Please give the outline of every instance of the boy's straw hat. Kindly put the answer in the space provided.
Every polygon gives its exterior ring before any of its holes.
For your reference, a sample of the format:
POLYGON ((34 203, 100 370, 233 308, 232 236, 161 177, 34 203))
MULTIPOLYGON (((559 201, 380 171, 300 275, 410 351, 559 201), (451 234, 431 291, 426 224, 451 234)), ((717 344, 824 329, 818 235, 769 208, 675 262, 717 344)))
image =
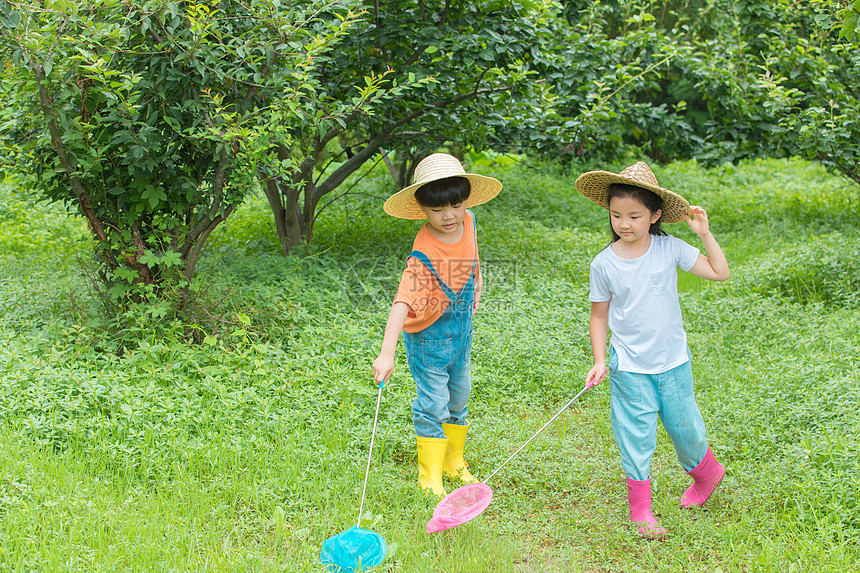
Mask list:
POLYGON ((604 208, 608 210, 608 189, 611 184, 625 184, 648 189, 663 198, 663 204, 661 222, 670 223, 683 221, 691 212, 690 204, 681 195, 659 186, 656 177, 645 162, 637 162, 617 174, 605 171, 592 171, 580 175, 575 182, 576 187, 583 195, 604 208))
POLYGON ((415 191, 424 184, 441 179, 457 176, 465 178, 470 182, 471 188, 470 195, 466 202, 466 207, 472 207, 489 201, 499 193, 502 187, 502 183, 491 177, 475 174, 466 173, 459 160, 451 155, 442 153, 436 153, 428 156, 418 163, 414 171, 413 184, 401 190, 387 199, 383 206, 384 211, 391 216, 404 219, 424 219, 426 215, 414 196, 415 191))

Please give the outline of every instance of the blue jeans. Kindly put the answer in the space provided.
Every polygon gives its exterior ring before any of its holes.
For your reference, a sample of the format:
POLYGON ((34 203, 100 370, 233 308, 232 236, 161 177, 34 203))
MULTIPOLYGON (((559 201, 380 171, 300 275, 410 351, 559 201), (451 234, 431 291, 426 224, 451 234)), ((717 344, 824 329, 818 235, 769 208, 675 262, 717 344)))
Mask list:
POLYGON ((650 462, 656 448, 656 433, 658 416, 672 441, 678 458, 685 471, 693 470, 704 458, 708 446, 704 422, 695 400, 691 367, 690 361, 664 373, 654 374, 642 374, 617 370, 618 362, 614 349, 610 348, 609 374, 611 398, 610 415, 615 440, 620 452, 622 466, 628 478, 642 481, 650 478, 650 462))

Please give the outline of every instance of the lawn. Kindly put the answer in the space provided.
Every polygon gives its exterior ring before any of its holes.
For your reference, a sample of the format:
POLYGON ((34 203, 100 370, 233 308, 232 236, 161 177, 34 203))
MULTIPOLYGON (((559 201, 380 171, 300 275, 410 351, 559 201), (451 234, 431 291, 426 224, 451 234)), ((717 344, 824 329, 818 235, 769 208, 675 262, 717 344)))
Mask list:
MULTIPOLYGON (((279 256, 271 215, 262 196, 251 200, 211 236, 200 265, 200 293, 192 322, 172 320, 152 305, 106 310, 94 293, 97 271, 87 248, 85 226, 58 207, 30 203, 9 180, 0 189, 0 550, 2 571, 326 571, 318 562, 322 542, 356 523, 376 399, 370 370, 401 270, 419 223, 390 219, 382 213, 380 199, 395 190, 382 170, 359 182, 357 190, 321 213, 312 245, 288 257, 279 256)), ((859 571, 860 531, 860 381, 858 371, 860 288, 860 191, 805 160, 768 160, 707 169, 690 162, 654 167, 660 183, 708 209, 713 231, 726 251, 733 276, 719 285, 684 276, 680 284, 697 392, 712 446, 729 473, 705 508, 681 511, 677 502, 688 482, 662 429, 652 466, 655 512, 670 534, 663 543, 640 539, 626 519, 626 487, 609 423, 608 384, 591 389, 491 480, 495 500, 481 517, 462 527, 428 536, 423 530, 436 502, 418 492, 411 409, 414 388, 400 347, 396 373, 385 386, 362 524, 385 538, 389 554, 377 571, 402 572, 859 571)), ((480 167, 506 185, 499 198, 475 209, 486 286, 475 326, 470 438, 466 449, 473 473, 486 478, 581 388, 591 360, 588 336, 588 264, 609 239, 607 215, 576 192, 572 183, 581 170, 517 165, 480 167)), ((666 226, 668 231, 700 247, 684 223, 666 226)))

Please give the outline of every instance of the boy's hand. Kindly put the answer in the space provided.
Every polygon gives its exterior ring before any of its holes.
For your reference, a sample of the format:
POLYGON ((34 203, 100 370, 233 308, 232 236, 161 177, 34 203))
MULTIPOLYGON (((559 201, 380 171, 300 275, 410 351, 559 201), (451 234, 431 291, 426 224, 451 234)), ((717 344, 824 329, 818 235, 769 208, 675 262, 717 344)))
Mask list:
POLYGON ((394 368, 394 361, 393 357, 390 357, 380 354, 373 363, 372 368, 374 380, 377 384, 385 382, 389 379, 393 372, 394 368))
POLYGON ((607 375, 607 370, 605 364, 595 364, 589 371, 586 376, 586 386, 591 387, 599 384, 603 382, 607 375))
POLYGON ((688 225, 695 233, 701 237, 709 234, 709 223, 707 213, 701 206, 692 206, 691 211, 692 219, 689 215, 685 219, 688 225))

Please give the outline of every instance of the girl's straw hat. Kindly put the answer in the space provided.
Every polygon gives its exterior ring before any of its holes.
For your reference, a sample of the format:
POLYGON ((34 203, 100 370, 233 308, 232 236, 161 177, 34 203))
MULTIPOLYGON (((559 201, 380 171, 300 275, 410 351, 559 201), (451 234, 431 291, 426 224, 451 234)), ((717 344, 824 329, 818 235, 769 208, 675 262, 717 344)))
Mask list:
POLYGON ((470 195, 466 202, 466 207, 472 207, 489 201, 499 193, 502 187, 502 183, 491 177, 475 174, 466 173, 459 160, 448 154, 436 153, 428 156, 418 163, 414 171, 413 184, 401 190, 387 199, 383 206, 384 211, 391 216, 404 219, 424 219, 426 215, 414 196, 415 191, 421 186, 430 182, 450 177, 459 176, 469 180, 471 187, 470 195))
POLYGON ((576 187, 583 195, 604 208, 608 210, 608 189, 611 184, 625 184, 647 189, 662 197, 663 205, 661 221, 667 223, 682 222, 691 212, 691 207, 687 200, 678 194, 667 189, 660 187, 654 174, 645 162, 637 162, 617 174, 605 171, 592 171, 580 175, 575 182, 576 187))

